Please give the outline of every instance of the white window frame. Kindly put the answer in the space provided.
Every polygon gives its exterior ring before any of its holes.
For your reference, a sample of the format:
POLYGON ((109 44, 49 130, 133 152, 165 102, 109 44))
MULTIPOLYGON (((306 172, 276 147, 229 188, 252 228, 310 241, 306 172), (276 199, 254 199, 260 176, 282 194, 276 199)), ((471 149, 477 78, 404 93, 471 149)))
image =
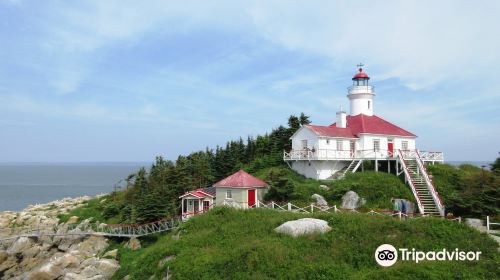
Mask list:
POLYGON ((401 142, 402 150, 407 150, 409 149, 409 145, 408 141, 403 141, 401 142))
POLYGON ((375 152, 379 152, 380 150, 380 139, 373 139, 373 149, 375 152))
POLYGON ((342 151, 343 149, 343 140, 339 139, 337 139, 336 142, 336 147, 338 151, 342 151))
POLYGON ((232 195, 232 190, 231 189, 227 189, 226 192, 226 199, 232 199, 233 198, 232 195))
POLYGON ((302 149, 307 149, 308 145, 308 140, 306 139, 302 140, 301 139, 302 149))

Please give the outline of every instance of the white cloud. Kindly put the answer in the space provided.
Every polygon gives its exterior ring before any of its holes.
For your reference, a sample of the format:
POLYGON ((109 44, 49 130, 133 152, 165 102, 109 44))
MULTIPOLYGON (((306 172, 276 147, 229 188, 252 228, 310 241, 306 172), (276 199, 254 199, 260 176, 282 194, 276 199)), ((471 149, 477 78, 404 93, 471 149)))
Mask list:
POLYGON ((500 32, 495 32, 494 26, 499 26, 498 15, 500 1, 486 1, 479 3, 471 1, 381 1, 320 2, 291 4, 287 1, 270 2, 266 0, 253 8, 252 13, 256 26, 261 29, 268 38, 292 49, 304 50, 328 56, 333 59, 353 63, 361 60, 379 77, 399 77, 407 85, 415 89, 434 85, 446 79, 453 81, 462 79, 493 78, 496 73, 490 69, 494 65, 500 63, 500 53, 496 50, 500 49, 500 32))

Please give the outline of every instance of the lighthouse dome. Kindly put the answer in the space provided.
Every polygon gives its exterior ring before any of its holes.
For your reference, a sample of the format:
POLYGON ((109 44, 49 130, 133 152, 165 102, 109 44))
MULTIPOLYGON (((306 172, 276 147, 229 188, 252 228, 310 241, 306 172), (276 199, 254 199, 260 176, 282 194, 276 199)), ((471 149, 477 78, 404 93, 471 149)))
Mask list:
POLYGON ((352 79, 352 80, 363 79, 370 79, 368 75, 365 72, 364 73, 362 68, 359 68, 359 72, 355 74, 353 78, 352 79))

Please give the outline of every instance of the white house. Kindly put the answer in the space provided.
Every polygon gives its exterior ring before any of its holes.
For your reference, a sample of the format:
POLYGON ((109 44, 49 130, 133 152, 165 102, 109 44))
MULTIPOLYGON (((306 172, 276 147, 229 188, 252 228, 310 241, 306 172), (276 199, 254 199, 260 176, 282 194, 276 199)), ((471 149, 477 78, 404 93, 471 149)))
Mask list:
MULTIPOLYGON (((374 114, 374 100, 375 94, 374 87, 368 84, 370 78, 361 67, 352 79, 353 85, 349 87, 347 96, 350 103, 350 115, 343 111, 336 112, 336 122, 328 126, 311 125, 304 125, 291 136, 292 149, 284 152, 284 159, 291 168, 306 177, 321 180, 341 178, 348 172, 354 172, 363 168, 362 161, 373 161, 376 171, 381 167, 389 172, 399 174, 404 173, 418 200, 423 200, 419 205, 423 214, 424 200, 428 199, 436 202, 432 204, 440 204, 440 200, 425 169, 424 162, 443 162, 443 156, 442 152, 424 152, 416 149, 416 135, 396 125, 389 122, 374 114), (423 186, 417 186, 422 181, 423 186)), ((429 204, 427 213, 434 211, 444 213, 444 207, 429 204)))
POLYGON ((202 188, 187 192, 183 195, 179 197, 182 201, 182 216, 186 218, 200 213, 204 213, 216 205, 227 205, 239 208, 250 208, 258 206, 259 202, 264 200, 264 196, 268 189, 268 184, 242 170, 239 171, 206 188, 202 188))

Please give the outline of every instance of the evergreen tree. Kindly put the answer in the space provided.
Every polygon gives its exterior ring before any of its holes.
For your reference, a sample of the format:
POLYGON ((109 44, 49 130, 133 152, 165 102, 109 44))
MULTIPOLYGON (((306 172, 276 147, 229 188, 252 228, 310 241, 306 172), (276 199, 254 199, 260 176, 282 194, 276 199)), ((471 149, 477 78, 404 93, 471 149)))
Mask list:
POLYGON ((266 200, 272 200, 280 202, 287 201, 290 199, 290 196, 293 192, 295 187, 293 182, 287 178, 286 174, 283 170, 277 171, 272 170, 267 177, 267 181, 271 187, 265 197, 266 200))

